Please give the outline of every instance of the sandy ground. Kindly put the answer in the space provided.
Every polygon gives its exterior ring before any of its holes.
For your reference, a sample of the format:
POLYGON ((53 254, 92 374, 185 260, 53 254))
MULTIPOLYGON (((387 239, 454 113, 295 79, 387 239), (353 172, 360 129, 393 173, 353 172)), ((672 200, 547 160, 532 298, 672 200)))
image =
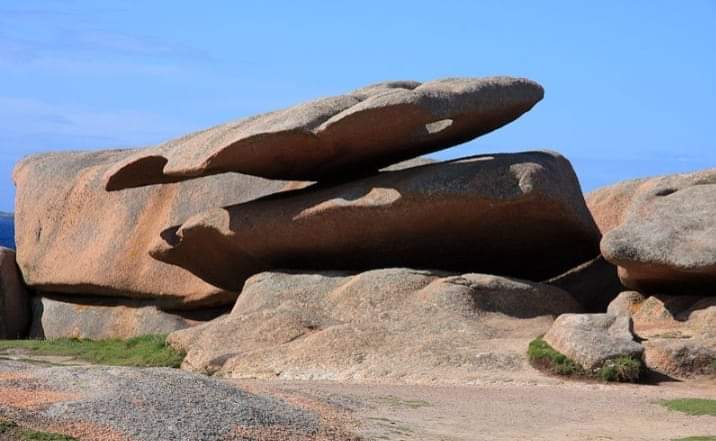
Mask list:
MULTIPOLYGON (((610 385, 598 383, 585 383, 545 376, 529 368, 521 378, 511 381, 492 381, 468 386, 436 386, 348 384, 324 382, 290 382, 255 380, 221 380, 249 392, 278 399, 287 404, 315 412, 324 423, 339 428, 340 436, 320 439, 354 440, 352 433, 365 440, 410 441, 478 441, 482 440, 577 441, 653 441, 670 440, 692 436, 716 436, 716 416, 691 416, 667 410, 659 404, 660 400, 676 398, 716 398, 716 378, 678 382, 667 381, 654 385, 610 385)), ((21 370, 32 369, 22 354, 5 354, 5 359, 0 358, 0 373, 5 376, 22 374, 21 370)), ((43 364, 68 365, 71 361, 62 359, 42 360, 32 357, 32 367, 37 368, 43 364)), ((0 396, 0 401, 12 406, 11 396, 0 396)), ((26 392, 37 394, 30 381, 26 392)), ((48 403, 63 397, 48 397, 48 403)), ((264 440, 249 435, 246 439, 264 440)), ((89 436, 93 440, 103 437, 89 436)))
POLYGON ((249 389, 272 389, 274 394, 312 397, 348 409, 355 420, 358 434, 369 440, 472 441, 484 440, 575 441, 659 441, 699 435, 716 435, 716 416, 691 416, 666 410, 658 401, 666 399, 692 397, 716 399, 716 379, 685 382, 667 382, 656 385, 621 385, 587 384, 570 381, 553 381, 546 379, 545 383, 499 384, 447 387, 394 385, 359 385, 324 383, 270 383, 243 380, 239 384, 249 389))

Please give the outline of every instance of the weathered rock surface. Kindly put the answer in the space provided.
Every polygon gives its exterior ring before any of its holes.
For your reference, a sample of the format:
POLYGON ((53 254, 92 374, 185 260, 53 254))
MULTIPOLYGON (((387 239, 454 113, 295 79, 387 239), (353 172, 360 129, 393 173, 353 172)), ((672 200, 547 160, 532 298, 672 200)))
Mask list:
POLYGON ((262 271, 278 268, 359 270, 401 266, 436 268, 458 272, 473 271, 542 280, 558 274, 596 256, 598 252, 599 233, 585 205, 578 182, 569 162, 558 154, 549 151, 478 156, 380 174, 333 187, 319 185, 246 203, 208 211, 164 232, 151 254, 160 260, 186 268, 210 283, 231 290, 240 290, 245 278, 262 271))
POLYGON ((600 368, 606 361, 623 356, 641 358, 644 348, 634 340, 631 330, 631 319, 627 316, 620 316, 609 314, 564 314, 557 318, 552 326, 544 336, 544 340, 554 349, 579 364, 585 369, 592 370, 600 368))
POLYGON ((643 341, 645 351, 644 356, 647 367, 661 373, 678 377, 686 377, 713 373, 713 364, 716 359, 716 297, 673 296, 657 295, 646 298, 635 292, 624 292, 609 307, 610 311, 618 311, 633 318, 634 332, 643 341))
MULTIPOLYGON (((654 178, 625 184, 631 190, 615 194, 631 194, 624 200, 631 200, 624 210, 618 223, 605 234, 601 243, 602 253, 607 260, 619 266, 620 276, 625 286, 646 293, 663 293, 696 294, 713 295, 716 284, 716 168, 705 171, 654 178)), ((611 199, 613 205, 618 205, 619 196, 611 199)), ((609 205, 610 198, 604 197, 604 204, 609 205)), ((602 194, 610 194, 609 190, 602 190, 602 194)))
POLYGON ((506 376, 527 366, 525 355, 529 341, 545 332, 557 314, 579 311, 581 306, 567 293, 549 285, 482 274, 451 275, 447 273, 396 268, 354 274, 338 272, 311 274, 281 272, 261 273, 249 279, 231 314, 206 324, 172 333, 167 340, 174 348, 189 352, 182 367, 189 370, 234 377, 258 377, 288 379, 326 379, 342 381, 384 381, 454 383, 467 382, 491 376, 506 376))
POLYGON ((640 305, 645 299, 642 294, 635 291, 623 291, 610 302, 607 308, 607 313, 614 315, 625 315, 630 316, 638 310, 640 305))
POLYGON ((604 260, 601 255, 558 276, 543 282, 563 289, 568 292, 584 306, 587 312, 604 312, 610 303, 624 288, 620 280, 615 266, 604 260))
POLYGON ((26 336, 30 318, 29 305, 29 295, 24 284, 16 263, 16 257, 15 252, 9 249, 0 247, 0 339, 18 338, 26 336))
POLYGON ((493 77, 489 78, 453 78, 421 83, 409 81, 386 82, 366 87, 345 95, 315 100, 283 110, 232 122, 189 135, 137 153, 124 159, 106 172, 106 189, 112 190, 158 183, 164 183, 225 172, 237 172, 276 179, 317 180, 360 172, 375 171, 388 165, 464 142, 496 129, 516 119, 543 98, 544 90, 536 83, 522 78, 493 77))
POLYGON ((641 184, 644 184, 645 179, 636 179, 619 182, 615 184, 597 189, 585 195, 585 199, 588 207, 594 219, 602 234, 605 234, 611 230, 619 226, 623 221, 625 214, 641 184))
POLYGON ((167 226, 182 222, 192 215, 212 207, 243 202, 281 190, 287 183, 236 174, 227 174, 189 182, 141 188, 109 193, 104 190, 102 177, 112 165, 131 155, 133 151, 109 151, 53 153, 29 157, 16 166, 14 177, 17 186, 16 215, 18 262, 26 281, 30 286, 46 292, 61 292, 79 296, 88 295, 127 296, 138 298, 154 298, 157 304, 166 307, 188 307, 232 303, 237 294, 210 285, 183 269, 157 261, 148 255, 149 246, 167 226))
POLYGON ((33 297, 32 302, 32 325, 30 331, 30 338, 72 338, 95 339, 120 338, 124 339, 151 334, 168 334, 177 330, 200 324, 214 318, 220 314, 220 310, 202 310, 191 314, 163 311, 146 302, 128 299, 114 299, 110 301, 105 298, 86 299, 86 303, 76 303, 77 299, 64 296, 48 295, 33 297))

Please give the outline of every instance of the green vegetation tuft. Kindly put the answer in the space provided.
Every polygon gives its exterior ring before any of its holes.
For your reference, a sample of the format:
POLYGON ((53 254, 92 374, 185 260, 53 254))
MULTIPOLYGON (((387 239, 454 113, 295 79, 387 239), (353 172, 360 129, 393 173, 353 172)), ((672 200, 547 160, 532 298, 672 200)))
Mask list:
POLYGON ((559 375, 591 378, 595 377, 608 382, 638 382, 643 370, 643 365, 641 361, 632 357, 619 357, 608 361, 596 372, 587 371, 575 362, 554 349, 540 337, 530 343, 528 349, 528 357, 530 362, 535 368, 559 375))
POLYGON ((179 367, 185 355, 168 346, 164 335, 147 335, 126 340, 114 339, 99 340, 71 339, 65 338, 49 340, 0 340, 0 350, 19 348, 31 350, 40 355, 54 355, 69 356, 92 363, 108 365, 142 367, 179 367))
POLYGON ((677 439, 672 441, 716 441, 716 436, 697 436, 693 437, 690 437, 677 439))
POLYGON ((673 411, 679 411, 690 415, 701 416, 701 415, 716 416, 716 400, 706 399, 677 399, 673 400, 667 400, 661 401, 661 404, 673 411))
POLYGON ((0 434, 4 434, 9 432, 17 428, 17 424, 11 421, 0 419, 0 434))
POLYGON ((528 357, 532 365, 540 369, 546 370, 555 374, 566 376, 579 375, 584 375, 584 369, 564 355, 555 350, 540 337, 534 340, 529 344, 528 351, 528 357))
POLYGON ((22 441, 78 441, 76 438, 61 434, 46 432, 41 432, 20 427, 15 422, 7 420, 0 419, 0 434, 3 435, 2 439, 6 439, 22 441))
POLYGON ((632 357, 624 356, 612 360, 608 360, 599 370, 597 374, 603 381, 612 382, 628 382, 635 383, 639 381, 643 366, 641 361, 632 357))

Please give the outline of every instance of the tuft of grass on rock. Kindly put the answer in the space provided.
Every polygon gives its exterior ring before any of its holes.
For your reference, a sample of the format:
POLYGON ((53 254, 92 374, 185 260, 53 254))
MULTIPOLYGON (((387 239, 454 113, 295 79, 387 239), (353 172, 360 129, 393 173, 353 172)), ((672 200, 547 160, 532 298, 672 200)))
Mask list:
POLYGON ((643 366, 641 361, 629 356, 623 356, 611 360, 607 360, 602 367, 598 370, 597 374, 603 381, 612 382, 628 382, 635 383, 639 381, 643 366))
POLYGON ((555 350, 540 337, 530 342, 528 349, 528 357, 531 364, 535 367, 559 375, 568 376, 585 375, 584 369, 566 356, 555 350))
POLYGON ((126 340, 116 339, 96 340, 63 338, 50 340, 10 340, 0 341, 0 350, 13 349, 25 349, 30 350, 40 355, 54 355, 69 356, 92 363, 108 365, 140 367, 179 367, 185 355, 167 345, 165 335, 147 335, 126 340))
POLYGON ((7 439, 13 441, 78 441, 76 438, 61 434, 48 432, 42 432, 20 427, 15 422, 7 420, 0 419, 0 439, 7 439))
POLYGON ((681 412, 691 415, 698 416, 705 415, 712 416, 716 416, 716 400, 706 399, 677 399, 673 400, 667 400, 661 401, 661 404, 668 408, 669 410, 681 412))
POLYGON ((643 365, 641 361, 632 357, 619 357, 608 361, 599 369, 593 372, 584 369, 580 365, 554 349, 540 337, 530 343, 528 349, 528 357, 531 365, 538 369, 558 375, 588 378, 598 378, 607 382, 638 382, 643 370, 643 365))

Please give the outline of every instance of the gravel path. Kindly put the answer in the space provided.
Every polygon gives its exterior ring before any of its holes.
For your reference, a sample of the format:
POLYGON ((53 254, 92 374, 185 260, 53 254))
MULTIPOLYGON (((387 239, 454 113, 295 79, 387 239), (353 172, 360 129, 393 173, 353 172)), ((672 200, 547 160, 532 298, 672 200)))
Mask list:
POLYGON ((40 420, 51 422, 54 427, 81 425, 104 428, 113 433, 115 438, 142 441, 202 441, 232 439, 320 439, 321 423, 319 414, 270 397, 258 396, 218 380, 173 369, 161 368, 144 369, 117 367, 59 367, 20 369, 17 363, 2 361, 0 371, 0 413, 23 421, 40 420))

